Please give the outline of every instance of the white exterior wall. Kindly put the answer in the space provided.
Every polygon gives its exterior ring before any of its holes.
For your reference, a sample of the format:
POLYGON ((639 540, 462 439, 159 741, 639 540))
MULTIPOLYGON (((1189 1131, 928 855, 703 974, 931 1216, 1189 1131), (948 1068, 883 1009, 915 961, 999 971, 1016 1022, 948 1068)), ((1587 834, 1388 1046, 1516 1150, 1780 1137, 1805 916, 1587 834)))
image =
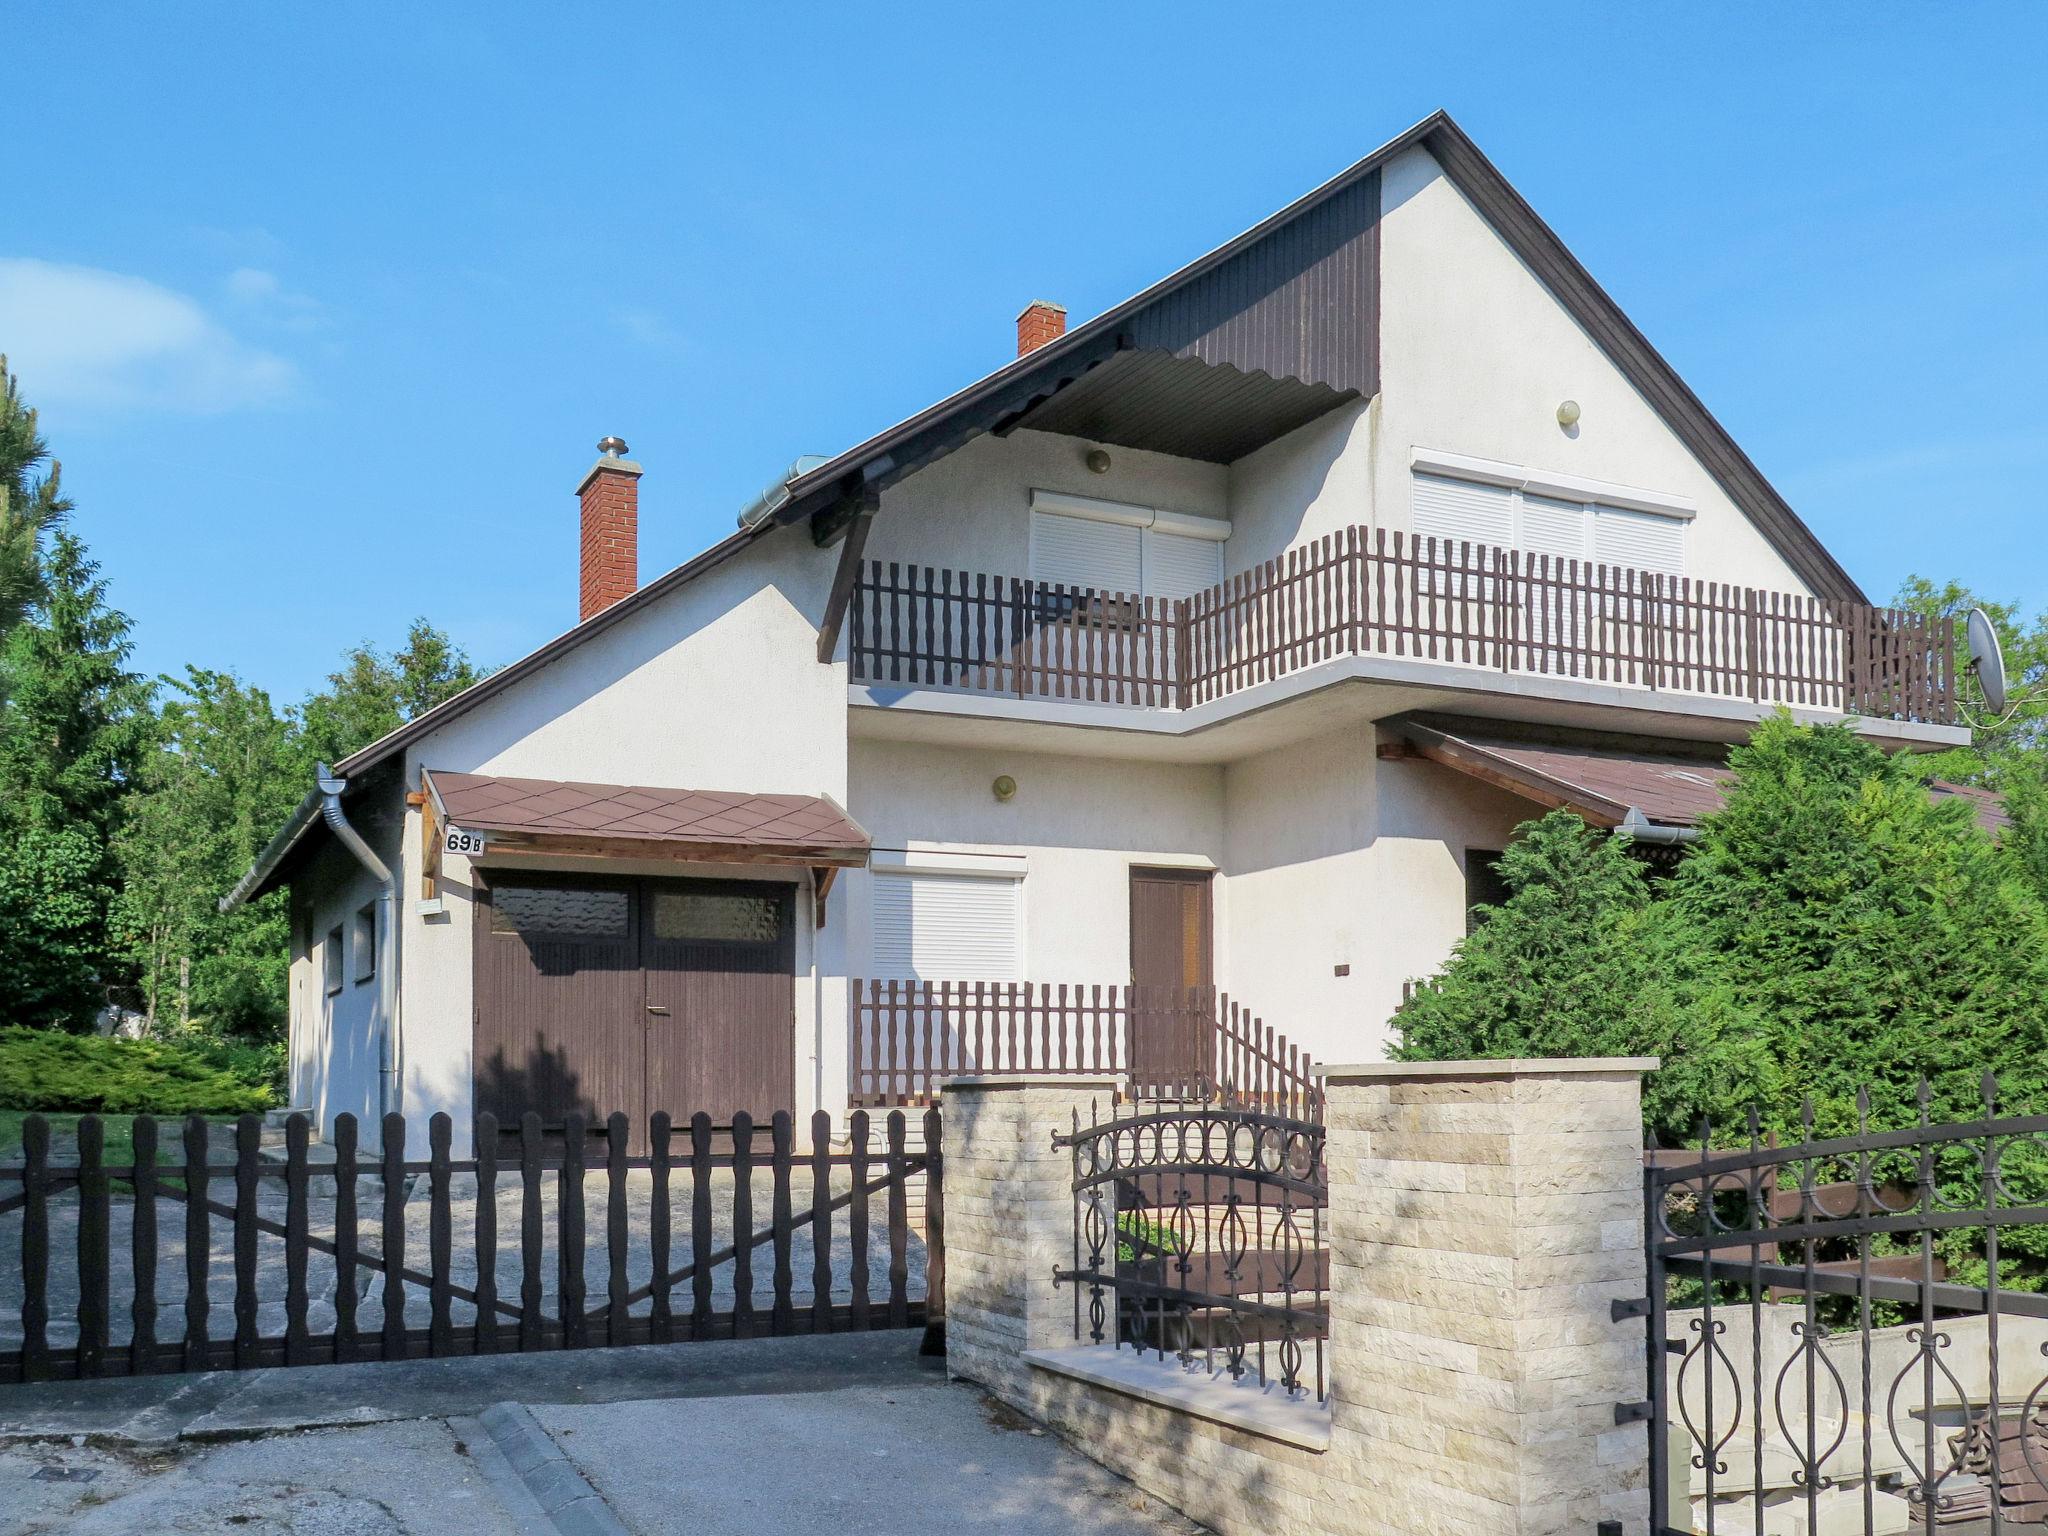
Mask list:
POLYGON ((1809 590, 1665 423, 1443 173, 1425 148, 1398 155, 1384 170, 1381 254, 1382 392, 1376 416, 1374 483, 1387 527, 1408 527, 1410 452, 1417 446, 1691 497, 1700 507, 1688 538, 1687 574, 1797 594, 1809 590), (1565 399, 1577 400, 1584 413, 1576 429, 1560 428, 1555 409, 1565 399))
POLYGON ((1040 488, 1204 516, 1224 517, 1229 508, 1229 472, 1224 466, 1117 446, 1110 447, 1111 469, 1100 476, 1087 469, 1083 458, 1093 444, 1077 438, 1020 429, 1005 439, 982 435, 886 491, 868 541, 866 557, 1018 577, 1029 575, 1030 491, 1040 488))
POLYGON ((1317 1061, 1377 1060, 1392 1040, 1387 1022, 1400 1003, 1404 981, 1436 972, 1465 931, 1464 851, 1503 848, 1516 825, 1540 813, 1539 807, 1432 764, 1377 760, 1378 733, 1368 726, 1298 743, 1231 764, 1226 771, 1226 888, 1232 917, 1227 948, 1231 990, 1317 1061))
MULTIPOLYGON (((416 789, 421 768, 696 789, 831 795, 844 805, 847 792, 846 678, 843 666, 817 663, 814 642, 837 552, 816 550, 802 529, 772 534, 413 745, 406 754, 405 785, 416 789)), ((439 884, 445 915, 420 914, 420 812, 408 809, 401 855, 403 1098, 409 1120, 447 1110, 463 1144, 470 1119, 473 1028, 472 874, 467 860, 448 858, 439 884)), ((812 1109, 820 1020, 845 1018, 839 916, 814 938, 807 899, 800 899, 796 999, 796 1097, 799 1114, 812 1109)), ((580 867, 622 873, 656 871, 612 862, 584 861, 580 867)), ((680 875, 722 872, 664 862, 659 872, 680 875)), ((752 878, 786 878, 787 870, 722 870, 752 878)))
MULTIPOLYGON (((1217 766, 1113 762, 1100 759, 857 740, 851 744, 852 814, 870 833, 877 848, 1023 855, 1028 866, 1022 889, 1023 980, 1124 985, 1129 979, 1129 869, 1134 865, 1219 868, 1224 847, 1223 770, 1217 766), (1017 793, 1007 804, 996 801, 990 785, 1003 773, 1017 780, 1017 793)), ((848 948, 857 975, 864 975, 871 949, 872 875, 858 871, 845 878, 848 948)), ((1219 881, 1216 922, 1219 938, 1228 921, 1219 881)))
MULTIPOLYGON (((375 880, 336 844, 325 849, 295 885, 294 926, 301 926, 308 939, 303 953, 295 947, 289 974, 289 1106, 310 1109, 323 1134, 330 1133, 335 1115, 350 1112, 358 1117, 363 1146, 377 1146, 380 1120, 379 1049, 376 1022, 377 979, 357 982, 352 948, 354 915, 380 894, 375 880), (342 928, 343 963, 340 991, 328 994, 324 977, 324 953, 330 928, 342 928)), ((396 852, 370 829, 364 829, 382 857, 396 852)))

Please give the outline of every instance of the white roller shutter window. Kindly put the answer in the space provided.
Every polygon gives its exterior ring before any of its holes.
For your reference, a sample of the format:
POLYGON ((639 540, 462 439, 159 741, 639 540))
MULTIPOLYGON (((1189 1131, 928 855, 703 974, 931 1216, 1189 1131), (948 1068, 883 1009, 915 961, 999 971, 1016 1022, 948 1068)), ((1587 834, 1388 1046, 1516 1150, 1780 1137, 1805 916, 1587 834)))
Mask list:
POLYGON ((1594 508, 1594 559, 1611 566, 1618 565, 1675 576, 1684 574, 1684 522, 1667 516, 1601 505, 1594 508))
POLYGON ((1559 500, 1523 493, 1521 537, 1515 543, 1524 552, 1552 557, 1554 570, 1556 560, 1582 559, 1586 556, 1587 510, 1584 504, 1559 500))
POLYGON ((1413 482, 1413 527, 1417 536, 1467 540, 1480 544, 1511 548, 1515 541, 1514 493, 1506 487, 1418 473, 1413 482))
POLYGON ((878 873, 874 874, 873 973, 878 980, 1013 981, 1021 979, 1020 906, 1021 880, 962 874, 878 873))
POLYGON ((1223 542, 1147 529, 1141 532, 1142 596, 1166 600, 1186 599, 1223 581, 1223 542))
POLYGON ((1036 511, 1032 513, 1031 578, 1037 582, 1087 588, 1106 594, 1137 596, 1141 591, 1140 529, 1134 526, 1036 511))

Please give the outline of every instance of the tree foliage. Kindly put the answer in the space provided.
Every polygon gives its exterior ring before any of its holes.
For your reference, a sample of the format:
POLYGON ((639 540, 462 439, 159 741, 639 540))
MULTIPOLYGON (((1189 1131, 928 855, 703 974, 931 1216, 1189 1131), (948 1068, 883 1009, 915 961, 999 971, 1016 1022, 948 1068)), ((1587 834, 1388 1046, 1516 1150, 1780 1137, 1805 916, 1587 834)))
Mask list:
POLYGON ((20 397, 17 381, 0 355, 0 641, 24 618, 42 590, 42 541, 69 513, 72 505, 61 494, 59 467, 50 460, 47 445, 40 434, 36 414, 20 397))
POLYGON ((2038 1001, 2048 989, 2048 913, 2016 864, 1977 828, 1968 804, 1930 798, 1912 769, 1839 727, 1800 727, 1780 715, 1731 753, 1734 783, 1673 876, 1653 891, 1625 875, 1617 842, 1558 812, 1526 828, 1503 864, 1513 895, 1397 1017, 1403 1057, 1656 1054, 1667 1066, 1650 1080, 1645 1108, 1659 1134, 1685 1140, 1702 1114, 1734 1133, 1754 1103, 1767 1130, 1798 1139, 1808 1095, 1822 1133, 1854 1128, 1858 1088, 1868 1088, 1879 1124, 1911 1123, 1919 1077, 1933 1080, 1936 1118, 1978 1114, 1979 1073, 1997 1066, 2008 1105, 2048 1102, 2048 1038, 2038 1001))

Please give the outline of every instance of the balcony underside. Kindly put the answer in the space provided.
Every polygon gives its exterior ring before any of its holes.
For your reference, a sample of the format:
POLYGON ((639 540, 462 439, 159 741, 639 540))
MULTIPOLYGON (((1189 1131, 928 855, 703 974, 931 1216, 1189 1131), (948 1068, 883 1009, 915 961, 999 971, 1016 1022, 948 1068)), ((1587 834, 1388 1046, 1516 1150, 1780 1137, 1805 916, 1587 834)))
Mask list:
MULTIPOLYGON (((1339 730, 1419 711, 1687 740, 1739 743, 1776 706, 1742 699, 1652 691, 1542 675, 1504 673, 1408 658, 1342 656, 1184 711, 1027 697, 972 691, 856 683, 849 687, 849 731, 852 737, 1170 762, 1225 763, 1339 730)), ((1936 750, 1969 742, 1967 728, 1885 720, 1859 720, 1858 732, 1887 749, 1936 750)), ((1839 713, 1793 708, 1794 718, 1820 722, 1842 720, 1839 713)))

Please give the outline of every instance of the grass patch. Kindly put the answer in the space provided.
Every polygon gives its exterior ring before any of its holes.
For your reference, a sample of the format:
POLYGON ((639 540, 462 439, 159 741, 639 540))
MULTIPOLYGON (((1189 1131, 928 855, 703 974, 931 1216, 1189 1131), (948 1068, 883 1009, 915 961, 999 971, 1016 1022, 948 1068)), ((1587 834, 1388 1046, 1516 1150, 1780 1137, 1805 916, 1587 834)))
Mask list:
MULTIPOLYGON (((23 1158, 22 1127, 29 1113, 42 1113, 50 1125, 52 1146, 62 1153, 62 1162, 76 1162, 76 1127, 81 1114, 0 1109, 0 1164, 18 1164, 23 1158)), ((100 1117, 105 1128, 105 1167, 132 1167, 134 1163, 133 1115, 105 1114, 100 1117)), ((160 1123, 157 1158, 158 1165, 182 1165, 182 1128, 178 1123, 167 1120, 160 1123)))

